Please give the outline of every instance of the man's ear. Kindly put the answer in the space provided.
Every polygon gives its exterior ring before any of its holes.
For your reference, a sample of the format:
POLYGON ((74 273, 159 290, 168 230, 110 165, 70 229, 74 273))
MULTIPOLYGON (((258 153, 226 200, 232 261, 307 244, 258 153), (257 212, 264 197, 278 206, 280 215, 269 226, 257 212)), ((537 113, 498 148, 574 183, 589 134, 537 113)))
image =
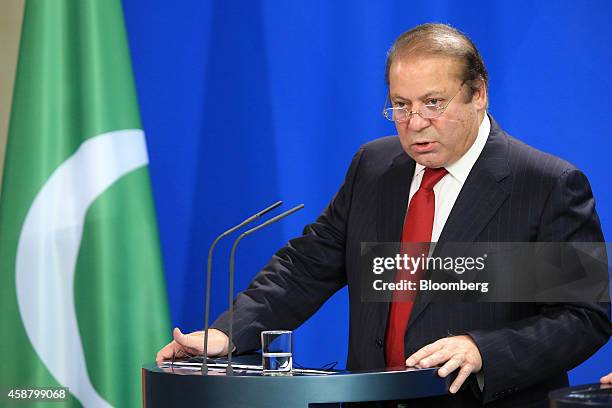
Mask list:
POLYGON ((486 110, 488 103, 488 94, 486 86, 484 80, 481 79, 479 88, 473 93, 472 100, 478 110, 486 110))

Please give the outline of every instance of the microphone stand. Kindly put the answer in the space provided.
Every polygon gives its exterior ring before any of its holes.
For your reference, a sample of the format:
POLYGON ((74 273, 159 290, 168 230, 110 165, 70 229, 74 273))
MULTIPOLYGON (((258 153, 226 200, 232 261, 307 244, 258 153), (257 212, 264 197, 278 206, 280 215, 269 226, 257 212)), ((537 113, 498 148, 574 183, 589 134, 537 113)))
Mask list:
POLYGON ((292 214, 304 208, 304 203, 297 206, 268 220, 261 224, 241 234, 235 241, 230 254, 230 275, 229 298, 229 345, 228 360, 226 370, 226 375, 233 375, 233 369, 231 361, 232 360, 233 338, 233 288, 234 280, 235 258, 235 254, 238 243, 245 237, 251 234, 292 214))
MULTIPOLYGON (((212 254, 217 244, 221 239, 258 218, 259 218, 272 210, 282 205, 282 201, 278 201, 246 219, 237 225, 222 233, 214 240, 209 249, 208 255, 207 272, 206 285, 205 316, 204 333, 203 362, 201 368, 202 374, 206 375, 208 371, 207 361, 208 353, 208 333, 209 323, 210 301, 211 276, 212 274, 212 254)), ((231 342, 229 347, 231 348, 231 342)))

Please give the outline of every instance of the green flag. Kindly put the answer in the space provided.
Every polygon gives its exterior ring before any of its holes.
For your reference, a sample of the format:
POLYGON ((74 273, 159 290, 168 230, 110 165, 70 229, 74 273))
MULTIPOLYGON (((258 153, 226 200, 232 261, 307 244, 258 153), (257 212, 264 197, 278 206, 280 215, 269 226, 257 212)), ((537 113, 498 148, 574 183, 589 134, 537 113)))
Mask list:
MULTIPOLYGON (((140 121, 120 0, 27 0, 24 16, 0 203, 0 325, 2 329, 0 389, 67 386, 71 394, 65 406, 110 407, 139 407, 141 396, 141 364, 154 359, 155 353, 166 341, 170 330, 160 252, 147 165, 148 161, 144 135, 140 121)), ((0 397, 0 406, 8 400, 5 395, 0 397)))

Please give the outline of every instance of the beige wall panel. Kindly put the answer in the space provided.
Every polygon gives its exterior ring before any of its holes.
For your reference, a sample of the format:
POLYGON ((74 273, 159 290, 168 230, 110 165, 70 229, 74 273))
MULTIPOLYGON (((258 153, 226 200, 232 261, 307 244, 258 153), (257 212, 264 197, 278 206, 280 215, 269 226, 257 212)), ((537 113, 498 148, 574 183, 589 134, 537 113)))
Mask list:
POLYGON ((22 19, 25 0, 1 0, 0 3, 0 181, 2 176, 10 110, 17 58, 22 19))

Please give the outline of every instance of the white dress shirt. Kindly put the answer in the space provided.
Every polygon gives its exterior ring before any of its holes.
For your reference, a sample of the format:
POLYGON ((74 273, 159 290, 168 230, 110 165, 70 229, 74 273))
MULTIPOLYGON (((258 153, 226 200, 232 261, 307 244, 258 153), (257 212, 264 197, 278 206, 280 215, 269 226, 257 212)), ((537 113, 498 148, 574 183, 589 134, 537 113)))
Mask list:
MULTIPOLYGON (((458 196, 470 172, 481 153, 487 141, 490 130, 490 121, 485 111, 484 117, 479 127, 478 134, 473 144, 463 156, 453 163, 445 167, 448 172, 434 187, 435 201, 435 207, 434 218, 431 242, 437 242, 458 196)), ((425 170, 425 167, 417 163, 411 185, 409 197, 409 202, 417 191, 421 183, 425 170)))

